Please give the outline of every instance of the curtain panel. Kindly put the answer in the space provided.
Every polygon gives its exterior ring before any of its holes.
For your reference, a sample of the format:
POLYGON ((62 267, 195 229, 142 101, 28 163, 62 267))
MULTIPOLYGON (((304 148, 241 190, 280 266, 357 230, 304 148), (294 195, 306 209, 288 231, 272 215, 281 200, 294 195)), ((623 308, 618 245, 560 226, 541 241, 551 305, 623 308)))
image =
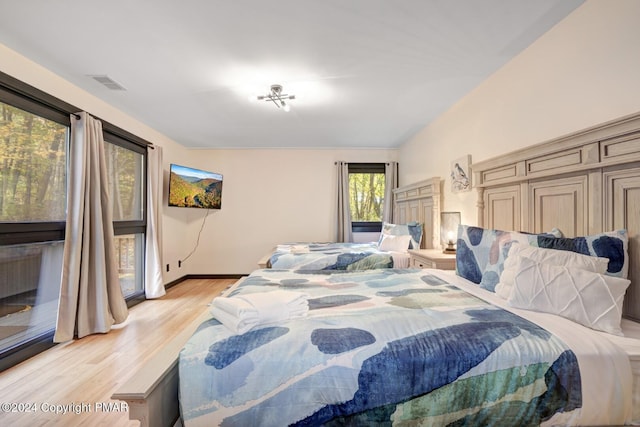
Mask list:
POLYGON ((337 182, 337 242, 350 242, 353 240, 352 235, 352 230, 349 195, 349 172, 348 163, 340 161, 336 162, 337 182))
POLYGON ((162 201, 163 179, 163 154, 162 147, 158 146, 154 146, 154 148, 147 150, 147 168, 148 172, 147 187, 147 220, 145 254, 145 296, 149 299, 158 298, 166 294, 162 273, 162 260, 161 256, 162 252, 162 201))
POLYGON ((84 112, 71 116, 71 141, 69 153, 69 169, 67 197, 67 215, 60 294, 54 342, 64 342, 91 334, 108 332, 113 324, 123 323, 129 314, 120 285, 115 248, 112 217, 112 206, 109 197, 106 160, 105 156, 102 123, 84 112))
POLYGON ((383 212, 383 222, 393 223, 394 219, 393 217, 394 195, 393 190, 398 187, 398 162, 389 162, 385 164, 385 190, 383 212))

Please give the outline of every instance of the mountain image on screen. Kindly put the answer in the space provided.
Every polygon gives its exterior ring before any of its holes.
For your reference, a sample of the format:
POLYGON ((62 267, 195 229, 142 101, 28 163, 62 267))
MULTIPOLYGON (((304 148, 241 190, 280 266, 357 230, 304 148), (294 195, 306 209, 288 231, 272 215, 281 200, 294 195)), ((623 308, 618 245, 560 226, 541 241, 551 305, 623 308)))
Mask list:
POLYGON ((215 209, 221 209, 222 183, 222 175, 190 168, 175 165, 171 165, 169 189, 169 206, 215 209))

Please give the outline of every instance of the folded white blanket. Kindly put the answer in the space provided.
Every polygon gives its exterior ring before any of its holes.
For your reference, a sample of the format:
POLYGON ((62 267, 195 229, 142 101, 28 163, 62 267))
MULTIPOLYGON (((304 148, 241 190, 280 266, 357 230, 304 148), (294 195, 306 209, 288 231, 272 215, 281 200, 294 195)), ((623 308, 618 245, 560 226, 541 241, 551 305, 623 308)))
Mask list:
POLYGON ((293 254, 305 254, 310 252, 309 247, 308 245, 292 245, 290 249, 290 252, 293 254))
POLYGON ((309 253, 310 251, 309 245, 305 244, 284 244, 282 245, 277 245, 276 250, 278 252, 288 253, 295 254, 302 254, 309 253))
POLYGON ((242 334, 257 326, 276 324, 293 318, 306 316, 308 309, 308 297, 305 293, 279 290, 262 292, 230 297, 217 297, 212 302, 211 312, 215 318, 232 331, 238 334, 242 334))

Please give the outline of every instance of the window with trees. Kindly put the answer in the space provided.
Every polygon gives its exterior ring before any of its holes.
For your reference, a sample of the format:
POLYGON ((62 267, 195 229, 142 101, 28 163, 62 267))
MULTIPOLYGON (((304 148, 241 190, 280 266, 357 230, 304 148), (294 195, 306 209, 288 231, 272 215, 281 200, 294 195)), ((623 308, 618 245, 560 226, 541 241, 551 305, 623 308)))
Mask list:
MULTIPOLYGON (((70 114, 79 109, 0 72, 0 371, 50 346, 56 322, 65 235, 68 154, 70 141, 70 114)), ((113 206, 113 224, 120 275, 120 283, 125 295, 132 299, 144 294, 143 269, 146 220, 146 142, 104 121, 103 126, 108 169, 109 189, 113 206)))
POLYGON ((385 163, 349 163, 349 187, 350 209, 352 221, 352 230, 355 232, 377 232, 381 231, 383 212, 385 188, 385 163))
MULTIPOLYGON (((42 110, 36 113, 5 102, 0 98, 0 215, 0 353, 9 353, 23 344, 49 334, 55 326, 60 284, 66 211, 66 169, 70 119, 58 114, 46 114, 42 110)), ((21 107, 29 107, 23 103, 21 107)))
POLYGON ((145 166, 144 149, 113 134, 105 133, 105 150, 107 162, 110 198, 113 205, 113 214, 115 241, 121 286, 125 297, 141 293, 143 289, 144 236, 146 225, 144 188, 145 166))

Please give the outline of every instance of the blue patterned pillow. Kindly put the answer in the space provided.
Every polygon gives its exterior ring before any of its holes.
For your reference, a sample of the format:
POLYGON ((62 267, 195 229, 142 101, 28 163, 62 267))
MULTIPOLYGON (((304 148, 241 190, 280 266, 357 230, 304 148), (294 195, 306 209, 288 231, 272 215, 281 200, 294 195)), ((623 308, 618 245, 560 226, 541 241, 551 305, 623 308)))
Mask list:
POLYGON ((605 274, 616 277, 627 278, 629 265, 628 252, 628 234, 626 230, 616 230, 609 232, 601 233, 593 235, 571 238, 557 238, 545 236, 538 236, 537 243, 538 247, 570 251, 586 255, 608 258, 609 262, 607 271, 605 274))
POLYGON ((405 224, 395 224, 384 222, 382 228, 378 243, 379 247, 381 243, 384 235, 410 235, 411 238, 408 249, 419 249, 423 233, 422 224, 416 222, 412 222, 405 224))
POLYGON ((460 225, 458 232, 456 263, 457 274, 479 285, 483 288, 494 292, 504 267, 504 262, 511 246, 514 241, 523 244, 537 246, 539 237, 555 238, 562 235, 556 228, 549 233, 539 234, 531 234, 522 232, 487 229, 464 225, 460 225))

